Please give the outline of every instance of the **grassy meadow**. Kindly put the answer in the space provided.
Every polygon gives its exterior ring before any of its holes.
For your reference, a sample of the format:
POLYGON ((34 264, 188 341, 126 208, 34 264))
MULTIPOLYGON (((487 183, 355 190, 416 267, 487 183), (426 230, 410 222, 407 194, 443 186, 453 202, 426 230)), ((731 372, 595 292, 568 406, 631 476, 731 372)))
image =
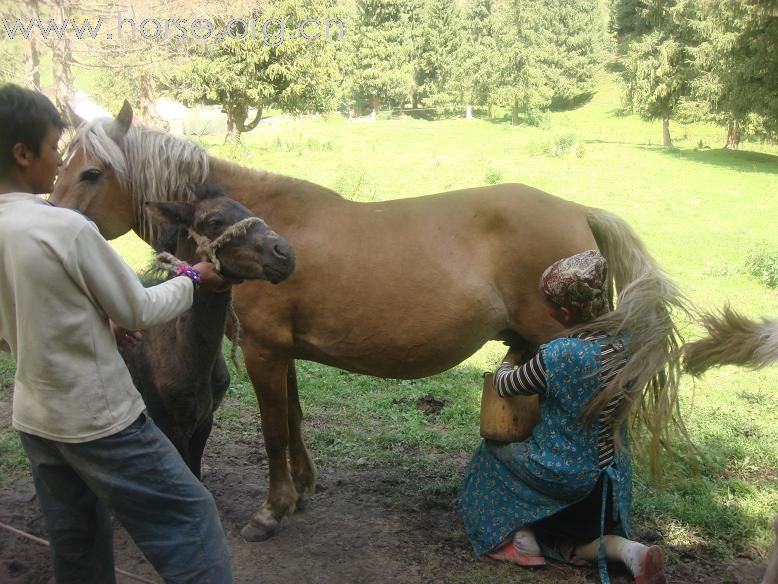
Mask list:
MULTIPOLYGON (((223 146, 217 138, 202 138, 211 153, 251 166, 306 179, 334 188, 349 198, 364 201, 393 199, 499 182, 523 182, 580 203, 607 208, 630 222, 665 269, 701 307, 716 308, 728 302, 749 316, 778 316, 778 293, 745 270, 749 253, 769 268, 778 256, 778 148, 745 142, 740 152, 723 151, 725 129, 700 125, 671 125, 676 149, 661 148, 661 125, 619 114, 619 88, 610 74, 603 74, 600 90, 590 102, 573 111, 551 113, 541 127, 511 127, 508 119, 442 120, 390 119, 387 114, 374 123, 352 123, 337 116, 308 118, 273 117, 244 137, 240 146, 223 146)), ((773 539, 768 520, 778 512, 778 373, 775 367, 756 372, 727 368, 711 371, 700 381, 685 380, 682 406, 692 437, 705 457, 696 468, 685 451, 666 466, 665 483, 660 489, 650 484, 640 455, 636 464, 634 524, 658 532, 670 548, 720 557, 737 552, 761 559, 773 539)), ((404 381, 365 377, 306 362, 299 364, 301 399, 306 418, 306 435, 317 464, 381 468, 396 479, 397 491, 455 494, 463 465, 477 443, 481 372, 492 369, 502 356, 503 346, 492 342, 454 370, 425 380, 404 381), (426 417, 414 404, 427 394, 448 402, 437 417, 426 417)), ((234 373, 230 402, 219 412, 219 423, 236 432, 255 433, 258 426, 242 424, 237 410, 258 411, 251 386, 244 374, 234 373)), ((26 471, 15 436, 9 431, 0 438, 0 478, 5 483, 26 471)), ((146 265, 149 251, 134 237, 125 236, 114 244, 135 268, 146 265)), ((13 364, 2 354, 0 368, 3 384, 12 382, 13 364)), ((700 330, 687 326, 690 338, 700 330)))

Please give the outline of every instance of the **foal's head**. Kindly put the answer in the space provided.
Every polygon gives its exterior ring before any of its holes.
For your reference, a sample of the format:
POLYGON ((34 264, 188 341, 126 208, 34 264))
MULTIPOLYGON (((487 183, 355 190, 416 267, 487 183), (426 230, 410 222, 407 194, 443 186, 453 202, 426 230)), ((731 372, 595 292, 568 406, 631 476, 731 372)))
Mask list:
MULTIPOLYGON (((194 200, 190 202, 146 203, 151 216, 161 223, 173 226, 176 238, 180 229, 188 230, 189 236, 198 244, 198 252, 205 259, 217 263, 220 272, 227 280, 238 281, 247 279, 262 280, 278 283, 290 276, 295 267, 295 256, 291 245, 272 230, 245 207, 232 199, 220 187, 213 185, 201 185, 196 188, 194 200)), ((169 251, 174 251, 175 239, 172 246, 162 244, 169 251)))

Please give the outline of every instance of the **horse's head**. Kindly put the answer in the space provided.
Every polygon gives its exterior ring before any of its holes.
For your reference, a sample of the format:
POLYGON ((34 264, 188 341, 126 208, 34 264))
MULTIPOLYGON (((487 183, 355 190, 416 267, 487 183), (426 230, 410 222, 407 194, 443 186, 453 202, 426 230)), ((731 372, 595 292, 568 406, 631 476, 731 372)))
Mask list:
POLYGON ((102 118, 87 122, 80 121, 63 167, 49 200, 56 205, 79 210, 95 222, 104 236, 110 240, 133 229, 149 243, 154 237, 153 226, 146 212, 145 201, 191 201, 193 186, 204 182, 208 172, 208 154, 198 145, 161 131, 132 124, 133 110, 126 100, 116 119, 102 118))
POLYGON ((89 124, 77 118, 79 129, 69 151, 65 166, 61 171, 49 200, 55 205, 76 209, 88 216, 98 225, 104 237, 111 239, 124 234, 134 226, 135 218, 131 198, 127 192, 126 169, 121 148, 122 142, 131 125, 133 113, 130 104, 126 102, 114 120, 107 119, 89 124), (86 137, 100 139, 101 147, 96 149, 93 141, 87 146, 86 137))
POLYGON ((218 265, 220 273, 228 280, 237 281, 246 279, 263 280, 279 283, 291 275, 295 265, 295 256, 290 244, 270 229, 246 208, 229 197, 221 188, 214 185, 201 185, 195 189, 195 199, 190 202, 148 203, 147 208, 151 216, 161 223, 187 230, 198 246, 198 252, 218 265))

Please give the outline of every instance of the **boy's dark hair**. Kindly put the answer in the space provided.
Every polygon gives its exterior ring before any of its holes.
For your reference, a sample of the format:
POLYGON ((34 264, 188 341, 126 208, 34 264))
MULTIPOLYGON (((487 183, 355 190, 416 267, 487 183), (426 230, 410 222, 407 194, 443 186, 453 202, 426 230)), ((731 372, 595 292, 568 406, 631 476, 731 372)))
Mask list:
POLYGON ((51 125, 62 130, 67 125, 51 101, 43 94, 11 84, 0 85, 0 175, 6 174, 13 162, 12 147, 18 143, 23 143, 38 157, 43 140, 51 125))

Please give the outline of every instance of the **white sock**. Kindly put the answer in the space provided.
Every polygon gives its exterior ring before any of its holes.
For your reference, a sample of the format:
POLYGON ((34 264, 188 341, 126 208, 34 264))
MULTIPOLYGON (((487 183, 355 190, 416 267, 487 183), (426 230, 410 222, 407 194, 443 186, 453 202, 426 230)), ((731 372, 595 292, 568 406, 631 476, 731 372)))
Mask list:
POLYGON ((619 551, 620 558, 632 573, 634 577, 643 573, 643 564, 646 552, 648 547, 638 542, 628 540, 624 540, 619 551))
POLYGON ((532 530, 528 528, 524 528, 516 531, 513 536, 513 545, 519 553, 524 556, 540 556, 541 554, 539 546, 532 530))

